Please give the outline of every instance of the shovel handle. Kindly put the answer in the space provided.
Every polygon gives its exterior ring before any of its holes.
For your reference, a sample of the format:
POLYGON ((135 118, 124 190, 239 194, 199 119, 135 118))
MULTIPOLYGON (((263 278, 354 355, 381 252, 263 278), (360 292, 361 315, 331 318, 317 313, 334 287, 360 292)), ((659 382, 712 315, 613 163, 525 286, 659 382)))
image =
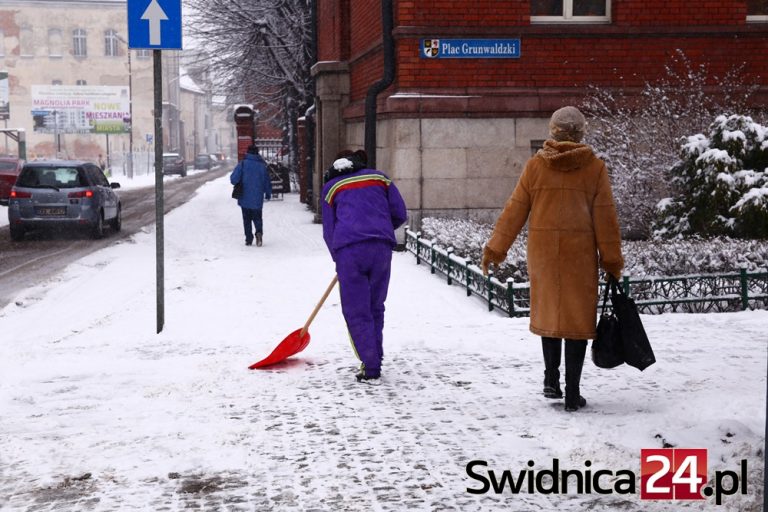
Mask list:
POLYGON ((338 281, 338 278, 335 274, 334 277, 326 290, 320 300, 315 307, 307 321, 303 327, 300 333, 300 338, 303 338, 308 330, 310 325, 319 311, 319 310, 327 298, 338 281))

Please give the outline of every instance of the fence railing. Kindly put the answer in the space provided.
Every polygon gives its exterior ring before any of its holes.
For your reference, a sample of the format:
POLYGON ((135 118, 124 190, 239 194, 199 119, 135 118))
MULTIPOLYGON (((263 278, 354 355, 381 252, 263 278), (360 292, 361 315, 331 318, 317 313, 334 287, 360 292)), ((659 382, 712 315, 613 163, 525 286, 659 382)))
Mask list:
MULTIPOLYGON (((622 276, 622 284, 625 292, 633 298, 642 313, 655 314, 666 312, 722 312, 752 309, 768 309, 768 272, 748 272, 743 269, 738 273, 660 277, 640 277, 622 276)), ((433 241, 422 239, 420 233, 406 230, 406 249, 416 256, 416 263, 429 265, 431 273, 444 275, 448 285, 459 285, 465 288, 467 296, 477 295, 485 301, 490 312, 497 307, 511 316, 528 316, 530 309, 530 294, 529 283, 515 283, 511 278, 503 282, 494 277, 492 272, 485 276, 477 263, 455 254, 452 247, 443 248, 433 241)))

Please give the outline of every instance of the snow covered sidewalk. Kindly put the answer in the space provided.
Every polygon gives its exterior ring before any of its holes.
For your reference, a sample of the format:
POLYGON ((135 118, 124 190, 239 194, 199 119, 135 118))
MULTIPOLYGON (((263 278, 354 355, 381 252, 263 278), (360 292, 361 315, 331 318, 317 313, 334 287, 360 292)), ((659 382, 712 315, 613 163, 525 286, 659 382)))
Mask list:
MULTIPOLYGON (((567 415, 560 401, 546 401, 540 394, 543 372, 540 341, 527 331, 527 321, 488 313, 483 303, 431 275, 408 254, 395 253, 385 329, 384 383, 379 388, 355 383, 356 362, 349 343, 335 290, 310 328, 312 341, 306 351, 276 370, 248 371, 247 366, 267 354, 286 335, 302 325, 334 273, 313 215, 292 196, 265 204, 264 247, 244 247, 240 215, 226 178, 206 184, 192 201, 166 217, 166 322, 164 332, 155 335, 154 233, 148 231, 82 260, 50 282, 27 290, 0 313, 0 509, 16 511, 125 510, 304 510, 308 511, 493 510, 701 510, 761 510, 768 312, 643 317, 659 363, 642 373, 627 367, 606 371, 585 363, 582 391, 590 403, 582 412, 567 415), (527 482, 516 495, 508 485, 499 493, 471 494, 484 483, 467 475, 467 464, 476 459, 488 462, 473 471, 486 475, 510 470, 516 482, 521 471, 551 469, 555 458, 564 470, 630 470, 639 476, 641 448, 708 448, 708 477, 721 470, 739 471, 741 460, 748 461, 747 493, 700 501, 641 501, 638 477, 635 494, 577 494, 571 485, 567 494, 528 493, 527 482)), ((615 478, 602 477, 601 486, 614 489, 615 478)))

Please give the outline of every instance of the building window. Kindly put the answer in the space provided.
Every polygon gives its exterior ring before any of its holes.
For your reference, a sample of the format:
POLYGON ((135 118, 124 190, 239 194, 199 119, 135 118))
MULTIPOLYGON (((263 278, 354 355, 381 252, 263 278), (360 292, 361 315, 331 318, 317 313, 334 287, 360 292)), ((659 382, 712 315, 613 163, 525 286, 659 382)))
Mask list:
POLYGON ((531 23, 570 22, 605 22, 610 20, 610 0, 531 0, 531 23))
POLYGON ((62 33, 60 29, 49 29, 48 34, 49 57, 56 58, 60 58, 63 56, 62 52, 63 42, 62 33))
POLYGON ((747 0, 747 21, 759 21, 763 22, 768 21, 768 0, 747 0))
POLYGON ((78 79, 77 81, 76 79, 76 85, 79 86, 83 86, 87 85, 87 81, 82 79, 78 79))
POLYGON ((152 55, 152 50, 144 49, 140 49, 135 51, 136 57, 141 58, 150 58, 152 55))
POLYGON ((23 25, 20 30, 20 55, 23 57, 33 57, 33 32, 31 27, 27 25, 23 25))
POLYGON ((544 147, 544 144, 545 140, 541 139, 535 139, 530 141, 531 153, 533 155, 535 155, 538 151, 544 147))
POLYGON ((105 40, 105 56, 118 56, 118 40, 116 36, 116 32, 111 29, 104 32, 105 40))
POLYGON ((87 57, 87 39, 85 30, 81 29, 77 29, 73 31, 73 55, 76 57, 87 57))

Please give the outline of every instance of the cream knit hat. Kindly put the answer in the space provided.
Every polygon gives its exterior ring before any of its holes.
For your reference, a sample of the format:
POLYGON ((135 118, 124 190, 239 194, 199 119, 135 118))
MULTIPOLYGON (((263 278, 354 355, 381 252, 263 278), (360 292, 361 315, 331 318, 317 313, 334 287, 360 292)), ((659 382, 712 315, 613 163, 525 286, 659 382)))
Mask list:
POLYGON ((582 113, 576 107, 570 106, 566 106, 555 111, 552 116, 549 123, 550 134, 553 139, 561 142, 565 141, 576 142, 580 142, 584 136, 585 124, 585 119, 582 113))

